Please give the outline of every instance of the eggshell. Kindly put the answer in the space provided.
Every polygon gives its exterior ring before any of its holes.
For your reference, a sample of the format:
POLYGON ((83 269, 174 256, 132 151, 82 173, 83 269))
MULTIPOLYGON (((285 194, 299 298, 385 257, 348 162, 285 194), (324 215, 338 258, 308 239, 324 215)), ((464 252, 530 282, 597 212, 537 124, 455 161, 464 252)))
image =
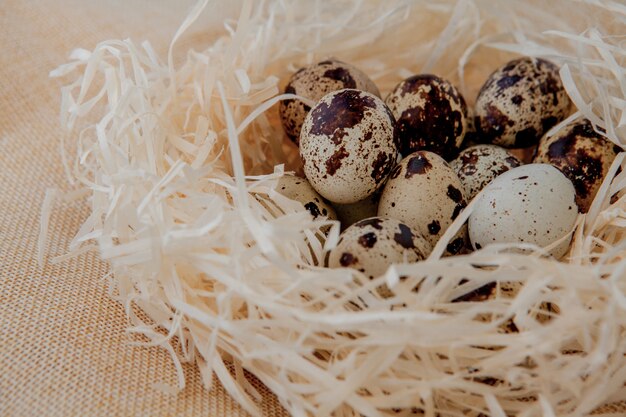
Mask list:
POLYGON ((279 179, 275 190, 287 198, 300 202, 311 214, 315 219, 322 216, 332 220, 337 220, 337 216, 333 207, 324 200, 311 186, 305 178, 289 175, 285 175, 279 179))
POLYGON ((567 116, 570 106, 570 102, 559 76, 557 66, 546 60, 525 57, 511 61, 493 73, 479 91, 475 106, 475 124, 478 131, 480 140, 506 147, 525 148, 536 144, 544 133, 567 116))
POLYGON ((613 161, 621 149, 609 141, 602 135, 594 130, 590 120, 584 119, 570 123, 552 137, 544 137, 540 142, 534 162, 539 163, 548 163, 556 167, 573 182, 576 192, 576 201, 580 212, 587 212, 613 161))
POLYGON ((380 197, 380 191, 359 202, 348 204, 333 204, 333 206, 341 223, 342 231, 360 220, 376 216, 377 214, 380 197))
POLYGON ((501 147, 493 145, 476 145, 462 151, 457 158, 450 163, 451 166, 460 179, 464 186, 466 198, 469 200, 473 199, 482 189, 496 177, 510 169, 521 165, 521 161, 514 156, 505 149, 501 147))
POLYGON ((315 190, 332 202, 343 204, 355 203, 369 197, 383 185, 389 173, 395 164, 398 152, 393 117, 386 105, 377 97, 369 93, 353 89, 345 89, 325 95, 306 117, 301 133, 300 146, 300 155, 303 161, 305 175, 315 190))
MULTIPOLYGON (((557 241, 571 231, 575 223, 578 212, 575 200, 575 191, 571 181, 557 169, 547 164, 530 164, 514 168, 500 175, 486 187, 476 203, 473 211, 469 218, 469 235, 473 248, 479 249, 494 243, 530 243, 541 247, 545 247, 557 241)), ((569 239, 550 251, 554 257, 560 258, 568 251, 569 239)))
MULTIPOLYGON (((480 302, 497 299, 505 299, 510 300, 518 296, 523 287, 522 282, 516 281, 494 281, 466 293, 453 299, 452 303, 465 302, 480 302)), ((550 321, 552 316, 560 310, 556 304, 548 302, 541 302, 532 316, 539 322, 544 323, 550 321)), ((507 320, 499 326, 498 333, 511 333, 518 332, 519 329, 513 318, 507 320)), ((501 319, 501 317, 494 317, 490 314, 482 314, 477 316, 477 319, 484 322, 490 322, 496 319, 501 319)))
MULTIPOLYGON (((363 90, 380 97, 380 91, 367 75, 357 68, 348 64, 332 58, 301 69, 293 74, 285 88, 284 92, 301 96, 316 102, 330 92, 348 88, 363 90)), ((299 140, 300 133, 306 114, 310 111, 310 107, 298 99, 282 100, 279 107, 280 116, 283 127, 289 138, 297 144, 299 140)))
POLYGON ((464 98, 452 84, 434 75, 428 74, 423 74, 410 77, 398 84, 385 100, 397 120, 398 133, 400 138, 400 151, 405 156, 420 149, 434 152, 447 159, 454 158, 460 148, 468 128, 468 110, 464 98))
MULTIPOLYGON (((491 282, 452 300, 453 303, 464 302, 481 302, 494 299, 511 299, 516 297, 522 287, 521 282, 491 282)), ((508 319, 498 327, 498 333, 514 333, 519 331, 513 319, 508 319)), ((483 322, 490 322, 501 317, 495 317, 491 314, 479 314, 476 319, 483 322)))
POLYGON ((410 263, 426 258, 432 249, 431 245, 422 237, 408 226, 395 219, 376 217, 372 217, 360 221, 346 229, 341 235, 338 244, 330 253, 328 264, 330 268, 349 267, 360 271, 370 278, 374 278, 385 273, 389 266, 395 263, 410 263))
MULTIPOLYGON (((381 196, 378 212, 379 216, 395 218, 407 224, 424 237, 434 246, 446 230, 466 205, 463 185, 458 177, 444 159, 434 153, 425 151, 418 151, 406 157, 393 170, 381 196)), ((466 235, 465 225, 451 241, 447 248, 449 253, 455 254, 465 247, 466 235)))

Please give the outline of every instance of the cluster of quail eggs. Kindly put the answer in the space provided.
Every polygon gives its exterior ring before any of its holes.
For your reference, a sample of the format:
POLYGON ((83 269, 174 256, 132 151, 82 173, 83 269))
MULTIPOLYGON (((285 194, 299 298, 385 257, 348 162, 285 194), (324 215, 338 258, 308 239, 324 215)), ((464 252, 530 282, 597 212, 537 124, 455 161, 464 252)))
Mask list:
POLYGON ((559 77, 557 65, 543 59, 523 57, 507 63, 490 75, 479 92, 472 110, 461 94, 449 81, 430 74, 415 75, 400 82, 383 100, 377 87, 366 74, 353 66, 334 59, 329 59, 299 70, 289 80, 284 91, 317 102, 312 108, 297 99, 284 100, 280 106, 281 121, 288 137, 298 146, 306 178, 284 176, 276 190, 301 203, 314 217, 323 216, 341 221, 343 231, 338 243, 326 259, 330 268, 351 267, 372 278, 382 274, 392 263, 415 262, 426 258, 440 238, 472 199, 477 199, 467 222, 448 243, 445 255, 453 255, 483 248, 491 244, 528 244, 544 248, 556 258, 564 257, 569 247, 568 235, 574 227, 578 213, 587 211, 613 160, 621 150, 602 136, 602 130, 585 119, 575 120, 550 137, 545 134, 569 115, 571 104, 559 77), (535 149, 531 160, 522 161, 510 151, 515 148, 535 149), (467 147, 470 135, 474 145, 467 147))

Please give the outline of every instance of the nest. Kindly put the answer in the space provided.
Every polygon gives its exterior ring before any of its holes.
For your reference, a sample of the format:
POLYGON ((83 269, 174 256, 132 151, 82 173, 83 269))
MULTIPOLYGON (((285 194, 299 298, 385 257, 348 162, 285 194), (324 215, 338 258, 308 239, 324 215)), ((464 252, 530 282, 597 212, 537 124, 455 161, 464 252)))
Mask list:
POLYGON ((491 246, 467 255, 441 258, 446 243, 472 212, 472 204, 454 221, 427 261, 393 266, 384 275, 370 281, 351 269, 326 269, 318 263, 338 241, 339 225, 333 221, 313 219, 301 205, 275 192, 276 181, 285 171, 301 171, 297 148, 286 139, 277 117, 277 102, 295 96, 280 93, 286 79, 296 68, 333 55, 366 71, 386 95, 403 77, 430 71, 454 82, 471 104, 490 71, 518 55, 541 56, 562 65, 560 75, 575 108, 569 118, 551 130, 552 135, 571 120, 583 116, 605 130, 607 139, 624 149, 626 142, 626 31, 626 6, 614 0, 497 2, 482 0, 440 1, 243 2, 236 19, 208 0, 195 5, 172 41, 167 57, 160 57, 147 42, 103 41, 91 51, 78 49, 52 75, 63 79, 61 120, 78 152, 62 151, 67 174, 76 191, 66 196, 50 191, 44 201, 40 249, 45 247, 48 221, 55 199, 88 199, 92 212, 73 239, 68 253, 52 263, 93 250, 111 263, 110 294, 124 305, 132 323, 129 332, 142 336, 141 344, 167 348, 179 371, 179 389, 184 388, 183 361, 196 361, 209 389, 214 375, 247 411, 258 416, 260 396, 248 379, 251 373, 275 393, 284 407, 294 416, 541 416, 585 416, 606 404, 626 401, 626 153, 618 155, 588 213, 579 215, 568 257, 558 262, 537 247, 515 254, 509 246, 491 246), (200 50, 189 50, 176 60, 177 42, 194 22, 202 22, 204 12, 223 17, 224 28, 206 28, 214 37, 200 50), (474 302, 463 296, 488 287, 493 295, 474 302))

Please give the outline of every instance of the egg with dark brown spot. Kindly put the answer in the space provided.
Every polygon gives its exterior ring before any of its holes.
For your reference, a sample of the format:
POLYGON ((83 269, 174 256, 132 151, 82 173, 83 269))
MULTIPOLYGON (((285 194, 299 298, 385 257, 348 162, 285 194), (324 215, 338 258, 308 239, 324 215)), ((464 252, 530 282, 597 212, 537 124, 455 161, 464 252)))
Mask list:
POLYGON ((455 156, 458 152, 468 129, 468 110, 465 100, 457 89, 449 82, 431 74, 423 74, 410 77, 398 84, 385 100, 397 121, 398 133, 400 141, 400 151, 405 156, 420 149, 434 152, 449 160, 455 156))
POLYGON ((525 57, 511 61, 492 73, 479 92, 475 106, 475 124, 480 141, 511 148, 525 148, 537 144, 542 135, 568 115, 570 107, 570 101, 559 76, 559 67, 545 59, 525 57))
MULTIPOLYGON (((460 296, 458 296, 452 300, 453 303, 468 302, 480 302, 497 299, 512 299, 516 297, 522 287, 522 283, 513 281, 515 282, 491 282, 475 289, 467 292, 460 296)), ((507 320, 498 327, 498 333, 517 333, 519 330, 513 319, 507 320)), ((501 317, 495 317, 491 314, 479 314, 474 319, 483 322, 490 322, 501 319, 501 317)), ((468 284, 461 285, 461 289, 468 284)))
POLYGON ((354 89, 345 89, 325 95, 306 117, 301 133, 300 146, 300 153, 304 166, 304 173, 315 190, 333 203, 348 204, 364 200, 373 194, 383 185, 396 162, 398 151, 393 117, 381 99, 369 93, 354 89))
POLYGON ((621 149, 615 145, 594 129, 590 121, 582 118, 567 125, 554 135, 550 137, 544 136, 540 142, 534 162, 551 164, 557 168, 571 180, 576 190, 576 201, 580 212, 587 212, 597 193, 613 161, 621 149))
POLYGON ((431 245, 423 237, 406 225, 397 220, 389 218, 373 217, 358 222, 346 229, 341 235, 337 246, 330 252, 328 266, 332 268, 349 267, 360 271, 370 278, 374 278, 385 273, 389 266, 393 264, 418 262, 428 256, 432 249, 431 245))
MULTIPOLYGON (((404 158, 399 165, 394 168, 382 193, 378 211, 379 216, 395 218, 405 223, 422 235, 434 246, 447 229, 466 206, 465 192, 462 182, 446 161, 435 153, 424 151, 418 151, 404 158)), ((459 253, 466 246, 467 232, 464 225, 450 242, 447 249, 449 254, 459 253)))
MULTIPOLYGON (((335 59, 328 59, 301 69, 293 74, 285 88, 284 93, 295 94, 316 102, 330 92, 348 88, 363 90, 380 97, 379 89, 366 74, 354 66, 335 59)), ((300 100, 294 99, 282 100, 279 107, 280 116, 283 127, 288 137, 297 144, 299 140, 300 133, 306 114, 310 111, 310 107, 300 100)))
POLYGON ((286 174, 279 179, 276 187, 276 191, 287 198, 300 202, 310 213, 315 218, 325 217, 332 220, 337 220, 337 216, 332 206, 317 193, 305 178, 286 174))
MULTIPOLYGON (((523 283, 519 281, 493 281, 476 288, 475 285, 465 280, 464 279, 454 293, 460 293, 463 295, 457 295, 452 299, 452 303, 470 302, 468 303, 483 302, 493 300, 507 300, 511 301, 518 296, 523 288, 523 283), (466 287, 475 288, 470 290, 466 287)), ((549 302, 541 302, 539 306, 532 315, 538 322, 544 323, 550 320, 552 316, 559 312, 558 306, 549 302)), ((498 333, 514 333, 520 330, 514 319, 510 318, 502 323, 498 328, 498 333)), ((502 316, 495 316, 488 314, 478 314, 474 319, 484 322, 491 322, 497 320, 501 320, 502 316)))
POLYGON ((462 182, 465 190, 465 194, 468 200, 472 199, 489 183, 498 176, 503 173, 522 164, 520 160, 514 156, 504 148, 494 145, 483 144, 474 146, 466 149, 461 152, 457 158, 450 163, 451 166, 462 182))

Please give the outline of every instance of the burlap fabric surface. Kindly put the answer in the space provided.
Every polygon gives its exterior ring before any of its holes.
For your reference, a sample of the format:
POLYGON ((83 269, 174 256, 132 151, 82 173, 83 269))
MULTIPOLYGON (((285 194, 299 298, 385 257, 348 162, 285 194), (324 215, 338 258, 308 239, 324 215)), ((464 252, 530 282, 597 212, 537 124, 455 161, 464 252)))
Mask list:
MULTIPOLYGON (((48 72, 67 60, 68 52, 77 47, 91 49, 101 40, 117 38, 149 39, 158 51, 164 52, 178 25, 187 13, 191 1, 87 1, 75 0, 41 1, 3 0, 0 4, 0 351, 0 416, 242 416, 246 415, 218 384, 210 393, 201 385, 199 372, 192 366, 186 365, 187 387, 176 396, 154 387, 155 383, 176 387, 176 373, 168 355, 163 350, 130 346, 125 330, 128 324, 123 308, 108 297, 104 276, 109 268, 92 254, 58 265, 39 268, 36 260, 41 204, 47 187, 67 188, 59 155, 59 82, 48 78, 48 72)), ((51 221, 51 237, 48 248, 51 256, 62 254, 88 212, 85 204, 59 205, 51 221)), ((285 415, 274 397, 266 394, 262 407, 267 416, 285 415)))

